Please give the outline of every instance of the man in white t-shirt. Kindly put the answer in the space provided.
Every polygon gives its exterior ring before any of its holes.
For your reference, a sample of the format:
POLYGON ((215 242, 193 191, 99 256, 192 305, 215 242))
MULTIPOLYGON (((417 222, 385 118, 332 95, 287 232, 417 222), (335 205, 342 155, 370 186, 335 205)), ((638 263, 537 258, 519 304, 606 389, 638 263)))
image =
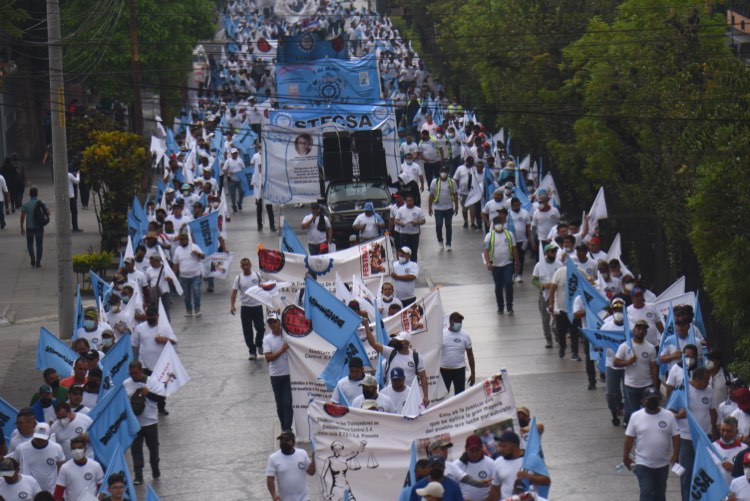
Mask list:
POLYGON ((374 211, 374 206, 372 202, 366 202, 364 206, 364 212, 356 217, 352 225, 353 229, 359 233, 359 242, 362 242, 376 238, 381 235, 379 233, 387 227, 381 216, 374 211))
POLYGON ((285 430, 277 437, 281 449, 271 454, 268 460, 266 470, 266 479, 267 487, 272 497, 272 501, 310 501, 306 475, 311 476, 315 474, 315 463, 304 450, 295 448, 296 438, 292 430, 285 430))
POLYGON ((539 293, 538 306, 542 320, 543 334, 546 340, 545 348, 553 348, 551 314, 548 308, 549 292, 552 285, 555 272, 564 265, 556 258, 557 252, 557 248, 555 244, 551 243, 544 246, 544 260, 540 260, 535 266, 532 273, 532 284, 539 289, 539 293))
POLYGON ((750 501, 750 452, 746 452, 743 457, 742 461, 744 473, 742 476, 733 479, 729 487, 730 494, 727 499, 730 501, 750 501))
POLYGON ((76 501, 83 499, 95 498, 103 481, 104 472, 100 464, 91 457, 88 457, 86 442, 79 437, 71 440, 72 459, 63 464, 58 475, 54 494, 55 500, 76 501))
POLYGON ((390 370, 390 373, 388 379, 390 384, 384 387, 379 393, 389 398, 393 403, 395 414, 402 414, 411 388, 412 387, 406 385, 405 380, 406 378, 404 370, 400 367, 395 367, 390 370))
POLYGON ((655 388, 647 388, 643 393, 643 400, 644 408, 633 413, 627 427, 623 455, 623 463, 629 468, 635 463, 634 472, 638 480, 642 499, 666 499, 666 486, 670 466, 678 461, 680 450, 680 434, 675 416, 669 411, 661 408, 659 404, 660 394, 655 388), (635 444, 635 461, 631 457, 631 452, 635 444))
MULTIPOLYGON (((462 472, 465 476, 453 479, 460 483, 461 491, 465 501, 484 501, 489 494, 490 488, 490 480, 492 476, 495 463, 489 456, 485 455, 482 441, 480 437, 472 434, 466 439, 465 452, 466 453, 452 463, 462 472), (478 479, 481 485, 474 485, 470 482, 466 482, 467 477, 474 479, 478 479)), ((446 462, 446 476, 448 473, 448 468, 446 462)))
POLYGON ((412 161, 414 157, 415 157, 419 150, 419 145, 413 140, 413 136, 411 134, 407 134, 405 142, 400 145, 399 149, 402 159, 405 159, 407 154, 411 154, 412 161))
POLYGON ((516 482, 527 478, 532 485, 550 485, 549 477, 522 470, 524 452, 520 447, 520 437, 514 432, 507 429, 498 439, 500 455, 495 461, 491 481, 489 501, 495 501, 508 498, 514 494, 516 482))
POLYGON ((429 204, 428 211, 431 216, 434 214, 435 218, 437 239, 441 250, 443 249, 443 226, 445 226, 446 238, 446 247, 447 251, 451 251, 452 237, 452 222, 453 216, 458 214, 458 199, 456 183, 449 176, 449 167, 445 165, 440 168, 440 172, 439 176, 432 180, 429 190, 429 204))
POLYGON ((336 403, 344 404, 345 403, 351 404, 355 398, 361 395, 361 389, 360 384, 365 376, 363 364, 363 360, 357 356, 353 356, 348 363, 348 375, 340 379, 337 383, 333 391, 331 400, 336 403))
POLYGON ((426 223, 425 215, 421 208, 415 202, 415 197, 411 194, 407 194, 405 198, 405 204, 398 209, 395 222, 401 226, 400 233, 402 245, 411 249, 411 258, 414 262, 418 262, 418 251, 420 240, 421 226, 426 223))
POLYGON ((186 310, 185 316, 190 317, 194 315, 199 318, 202 314, 201 309, 201 297, 202 261, 205 257, 205 255, 197 244, 191 243, 187 233, 180 233, 179 238, 179 245, 173 251, 173 261, 176 275, 178 276, 184 292, 183 297, 186 310))
POLYGON ((16 460, 19 464, 21 473, 32 477, 38 482, 41 489, 50 492, 54 490, 58 469, 66 460, 61 446, 54 441, 50 441, 51 430, 49 425, 45 423, 37 423, 32 440, 23 444, 8 456, 16 460))
POLYGON ((149 460, 153 478, 157 480, 160 476, 159 460, 158 419, 158 403, 153 399, 161 390, 157 382, 145 374, 141 361, 135 360, 129 364, 129 371, 130 377, 122 383, 129 398, 137 393, 144 397, 144 406, 142 411, 136 416, 141 427, 131 446, 131 452, 135 475, 133 483, 138 485, 143 483, 143 473, 144 463, 143 446, 144 440, 149 450, 149 460))
MULTIPOLYGON (((457 189, 461 207, 462 216, 464 221, 463 228, 468 228, 469 222, 469 207, 465 206, 469 191, 469 181, 474 164, 474 158, 470 156, 466 158, 465 163, 458 166, 453 176, 453 180, 457 183, 457 189)), ((470 216, 472 227, 476 226, 475 221, 475 216, 474 211, 471 211, 470 216)))
POLYGON ((523 282, 522 276, 524 271, 525 256, 531 237, 531 216, 528 211, 522 208, 520 200, 513 196, 510 200, 510 209, 509 216, 512 220, 515 229, 516 245, 518 249, 520 264, 520 270, 516 276, 516 282, 523 282))
POLYGON ((403 309, 403 305, 400 299, 394 296, 394 285, 390 282, 383 282, 380 293, 376 299, 375 305, 378 309, 380 313, 384 318, 389 316, 389 310, 392 305, 396 305, 399 310, 403 309))
POLYGON ((544 189, 539 189, 536 194, 538 205, 532 216, 531 226, 537 238, 533 249, 534 253, 538 250, 537 245, 545 245, 551 241, 547 238, 550 231, 560 220, 560 215, 558 210, 549 204, 550 198, 548 192, 544 189))
POLYGON ((720 437, 713 444, 716 451, 720 456, 720 458, 713 458, 715 463, 721 468, 725 480, 729 485, 732 480, 732 472, 737 455, 747 446, 737 438, 737 420, 731 416, 727 416, 721 422, 719 428, 720 437))
POLYGON ((655 347, 645 339, 649 324, 644 320, 637 320, 633 328, 631 341, 622 343, 617 349, 614 360, 615 367, 624 367, 624 386, 625 400, 624 421, 628 422, 632 413, 639 409, 643 392, 648 387, 658 388, 658 372, 655 347))
POLYGON ((403 331, 393 337, 391 345, 386 346, 378 342, 368 323, 364 323, 366 333, 368 342, 373 349, 382 354, 386 361, 384 374, 389 374, 392 368, 399 367, 403 369, 406 377, 405 384, 411 387, 417 380, 422 390, 423 402, 425 408, 429 403, 427 378, 423 360, 416 351, 411 349, 411 345, 409 341, 409 334, 403 331))
POLYGON ((503 315, 506 308, 509 315, 514 315, 513 302, 513 275, 521 269, 514 234, 506 228, 508 210, 504 208, 499 210, 493 221, 493 227, 484 239, 484 249, 483 254, 486 268, 492 272, 497 306, 497 315, 503 315))
POLYGON ((396 413, 396 407, 389 397, 378 391, 378 383, 376 378, 372 375, 366 375, 359 384, 361 391, 359 395, 352 400, 350 406, 353 408, 362 408, 387 413, 396 413))
POLYGON ((394 280, 393 287, 395 295, 401 302, 404 307, 408 306, 415 302, 416 298, 415 287, 419 272, 419 266, 415 260, 411 260, 412 253, 410 247, 404 246, 399 249, 398 254, 398 259, 392 263, 392 269, 391 278, 394 280))
POLYGON ((307 232, 308 248, 311 255, 326 254, 333 237, 332 228, 329 218, 323 214, 320 205, 316 203, 311 203, 311 213, 305 216, 302 221, 301 228, 307 232))
POLYGON ((261 281, 260 273, 252 271, 252 264, 250 259, 246 257, 240 260, 241 271, 234 280, 230 297, 230 313, 235 316, 236 310, 235 302, 239 294, 241 304, 240 317, 244 339, 249 352, 249 360, 256 360, 259 348, 262 355, 262 342, 265 330, 263 306, 261 302, 247 294, 246 291, 252 287, 260 285, 261 281))
POLYGON ((651 304, 647 304, 644 297, 644 289, 637 286, 631 290, 632 303, 627 309, 627 313, 630 324, 634 325, 637 320, 645 320, 648 325, 648 331, 646 336, 646 340, 655 346, 659 346, 660 337, 664 329, 664 326, 660 319, 655 307, 651 304))
POLYGON ((421 206, 421 191, 424 191, 424 179, 419 164, 415 161, 413 153, 406 153, 404 162, 401 164, 399 178, 403 186, 401 191, 405 194, 413 196, 417 206, 421 206))
POLYGON ((251 180, 256 206, 256 219, 258 232, 263 230, 263 205, 265 208, 270 228, 272 232, 276 232, 275 218, 272 203, 264 203, 263 196, 264 173, 263 172, 263 157, 260 143, 256 143, 255 147, 256 151, 251 160, 254 170, 251 180))
MULTIPOLYGON (((67 402, 58 402, 55 406, 55 413, 58 419, 51 425, 51 433, 54 434, 57 442, 62 448, 66 460, 71 459, 71 441, 77 437, 83 436, 86 441, 87 431, 93 422, 92 418, 85 414, 73 412, 70 406, 67 402)), ((88 449, 87 454, 93 458, 93 451, 88 449)))
POLYGON ((470 335, 462 329, 464 316, 457 312, 450 313, 448 326, 443 329, 440 369, 441 375, 448 391, 455 385, 454 394, 458 395, 465 390, 466 378, 466 369, 465 356, 468 360, 470 375, 467 381, 471 387, 475 381, 475 362, 470 335))
POLYGON ((21 474, 19 464, 14 458, 7 457, 0 461, 0 476, 2 476, 2 480, 0 480, 0 497, 5 500, 15 500, 19 499, 24 500, 32 500, 42 490, 36 479, 30 475, 21 474))
POLYGON ((242 204, 244 197, 244 193, 242 189, 238 173, 245 168, 244 161, 239 155, 239 150, 236 148, 230 148, 230 158, 227 159, 222 166, 222 171, 226 176, 228 181, 228 185, 233 212, 242 211, 242 204))
POLYGON ((263 354, 267 363, 278 416, 282 430, 291 430, 293 419, 292 396, 288 354, 289 345, 284 340, 283 331, 278 314, 274 312, 269 312, 266 321, 270 331, 265 334, 263 340, 263 354))

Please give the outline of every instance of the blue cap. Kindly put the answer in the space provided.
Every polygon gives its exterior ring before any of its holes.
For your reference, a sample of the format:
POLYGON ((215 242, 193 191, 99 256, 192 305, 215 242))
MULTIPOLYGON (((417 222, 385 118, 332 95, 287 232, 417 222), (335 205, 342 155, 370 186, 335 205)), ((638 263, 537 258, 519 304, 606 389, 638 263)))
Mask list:
POLYGON ((394 367, 390 372, 390 378, 391 380, 398 379, 405 380, 405 374, 404 370, 400 367, 394 367))
POLYGON ((539 189, 538 189, 536 193, 538 195, 547 194, 547 190, 543 188, 539 189))
POLYGON ((364 209, 366 211, 374 211, 374 206, 372 202, 367 202, 366 204, 365 202, 364 209))

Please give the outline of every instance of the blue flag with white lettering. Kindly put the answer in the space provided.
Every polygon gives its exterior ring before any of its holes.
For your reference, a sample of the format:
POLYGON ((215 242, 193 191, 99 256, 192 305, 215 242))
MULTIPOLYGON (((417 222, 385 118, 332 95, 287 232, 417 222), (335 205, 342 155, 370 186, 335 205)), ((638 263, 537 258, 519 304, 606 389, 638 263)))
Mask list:
POLYGON ((242 152, 244 156, 252 157, 254 153, 254 146, 258 139, 257 134, 251 129, 249 124, 245 123, 237 133, 232 142, 232 144, 242 152))
POLYGON ((349 59, 348 44, 341 35, 329 40, 322 39, 315 31, 306 31, 291 35, 285 36, 279 43, 277 51, 277 59, 279 63, 299 63, 327 59, 349 59))
POLYGON ((92 270, 89 270, 89 274, 93 292, 96 302, 97 308, 101 309, 101 303, 108 305, 109 299, 114 287, 112 283, 107 283, 92 270))
MULTIPOLYGON (((529 433, 527 439, 527 443, 523 458, 521 469, 535 474, 549 477, 549 472, 541 452, 541 437, 538 431, 536 423, 536 417, 533 417, 529 427, 529 433)), ((549 494, 550 486, 535 486, 536 491, 542 498, 548 498, 549 494)), ((528 490, 530 486, 527 478, 524 482, 528 490)))
POLYGON ((145 501, 160 501, 160 499, 153 489, 151 485, 147 485, 147 493, 145 501))
POLYGON ((202 216, 188 223, 193 242, 197 245, 206 256, 208 256, 218 252, 219 244, 219 231, 218 222, 219 212, 215 211, 203 216, 202 216))
POLYGON ((119 474, 125 479, 125 493, 126 499, 133 501, 138 500, 135 488, 132 482, 132 478, 122 449, 118 446, 112 456, 111 461, 107 464, 105 463, 101 465, 106 468, 103 481, 99 492, 101 494, 110 495, 107 479, 112 475, 119 474))
POLYGON ((302 244, 289 223, 287 219, 284 219, 281 236, 281 250, 285 252, 305 255, 309 254, 307 248, 302 244))
POLYGON ((242 189, 244 196, 252 196, 254 193, 252 182, 252 178, 254 174, 254 167, 247 167, 234 174, 238 177, 241 189, 242 189))
POLYGON ((62 341, 44 327, 41 326, 38 343, 36 361, 36 369, 42 371, 48 368, 53 368, 63 377, 71 376, 74 363, 78 356, 75 352, 62 341))
POLYGON ((125 450, 129 447, 140 429, 140 426, 131 406, 130 401, 122 385, 120 388, 110 392, 104 400, 97 403, 88 415, 94 420, 88 430, 89 439, 97 459, 101 464, 109 464, 118 448, 125 450))
POLYGON ((360 357, 367 366, 371 367, 367 353, 365 348, 356 332, 350 334, 350 338, 345 345, 337 349, 327 365, 318 377, 323 381, 329 391, 336 387, 338 380, 348 375, 348 366, 350 359, 356 356, 360 357))
MULTIPOLYGON (((351 337, 361 323, 362 318, 334 295, 310 277, 305 278, 305 294, 304 303, 305 315, 312 323, 313 328, 319 335, 339 349, 348 345, 351 337)), ((367 355, 362 359, 367 361, 367 355)))
POLYGON ((2 427, 3 433, 7 444, 10 439, 12 433, 16 428, 16 419, 18 412, 13 406, 0 397, 0 427, 2 427))
POLYGON ((590 343, 596 347, 605 350, 609 348, 616 352, 619 347, 626 339, 624 331, 618 331, 595 329, 584 328, 580 331, 588 338, 590 343))
POLYGON ((565 291, 558 291, 558 293, 565 293, 567 296, 567 313, 570 320, 573 321, 573 306, 575 297, 582 295, 585 303, 589 307, 595 312, 597 312, 609 306, 609 301, 600 294, 593 285, 590 284, 578 269, 572 259, 566 259, 566 266, 567 278, 565 291))
POLYGON ((692 473, 690 496, 691 501, 708 500, 723 500, 730 491, 719 464, 713 459, 720 457, 713 445, 692 414, 688 410, 687 417, 695 454, 692 473))
POLYGON ((103 379, 100 386, 99 399, 100 401, 110 392, 120 387, 125 380, 129 377, 129 364, 134 360, 131 344, 131 337, 129 333, 125 333, 118 341, 106 354, 100 362, 102 369, 103 379))

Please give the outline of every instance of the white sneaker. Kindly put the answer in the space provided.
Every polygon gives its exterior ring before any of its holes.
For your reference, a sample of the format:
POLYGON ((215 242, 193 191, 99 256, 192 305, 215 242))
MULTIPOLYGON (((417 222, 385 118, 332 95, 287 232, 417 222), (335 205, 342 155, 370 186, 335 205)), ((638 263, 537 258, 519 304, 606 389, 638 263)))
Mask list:
POLYGON ((453 251, 452 250, 451 246, 449 245, 446 246, 446 251, 449 252, 453 251))
POLYGON ((444 248, 445 248, 443 243, 441 242, 439 242, 439 250, 444 250, 444 248))
POLYGON ((187 310, 184 316, 187 317, 192 317, 193 315, 191 310, 187 310))
POLYGON ((201 317, 202 315, 201 311, 198 309, 196 309, 194 313, 194 316, 197 317, 201 317))

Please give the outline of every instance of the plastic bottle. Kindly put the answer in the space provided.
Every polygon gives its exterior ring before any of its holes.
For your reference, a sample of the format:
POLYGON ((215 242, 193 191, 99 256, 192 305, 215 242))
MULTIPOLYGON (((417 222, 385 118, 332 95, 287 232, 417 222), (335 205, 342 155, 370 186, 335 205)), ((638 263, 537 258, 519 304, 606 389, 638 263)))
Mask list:
POLYGON ((629 467, 623 463, 621 463, 615 466, 615 470, 618 474, 622 473, 626 470, 630 470, 630 467, 629 467))

